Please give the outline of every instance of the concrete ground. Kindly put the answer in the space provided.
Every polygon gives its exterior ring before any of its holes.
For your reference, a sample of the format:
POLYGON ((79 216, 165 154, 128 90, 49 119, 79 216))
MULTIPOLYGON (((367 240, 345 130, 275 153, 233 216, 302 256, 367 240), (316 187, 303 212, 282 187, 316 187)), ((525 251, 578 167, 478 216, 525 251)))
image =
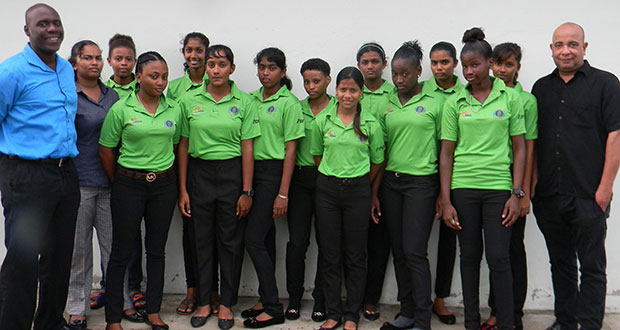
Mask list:
MULTIPOLYGON (((171 329, 185 330, 193 329, 190 324, 190 316, 180 316, 175 313, 176 307, 184 296, 169 294, 164 296, 162 307, 162 317, 169 325, 171 329)), ((303 330, 318 329, 320 323, 313 322, 310 318, 312 302, 304 302, 299 320, 289 321, 279 326, 273 326, 266 329, 281 330, 296 329, 303 330)), ((531 330, 544 330, 553 323, 554 317, 552 311, 525 311, 524 329, 531 330)), ((359 330, 378 330, 384 322, 392 320, 398 311, 398 305, 381 305, 381 319, 374 321, 368 321, 362 317, 358 326, 359 330)), ((443 325, 434 315, 431 326, 435 330, 450 330, 463 329, 463 308, 450 308, 457 316, 457 323, 453 325, 443 325)), ((243 320, 239 315, 241 310, 250 307, 256 302, 256 298, 240 298, 238 304, 233 310, 235 314, 235 325, 232 329, 243 329, 243 320)), ((94 330, 101 330, 105 329, 104 313, 103 309, 91 311, 88 317, 88 328, 94 330)), ((609 330, 614 329, 620 329, 620 314, 607 314, 605 320, 603 329, 609 330)), ((124 321, 122 324, 125 330, 146 330, 151 328, 145 324, 137 324, 124 321)), ((216 317, 211 317, 202 329, 218 329, 216 317)), ((488 316, 488 310, 482 309, 482 317, 488 316)), ((286 308, 286 301, 282 302, 286 308)))

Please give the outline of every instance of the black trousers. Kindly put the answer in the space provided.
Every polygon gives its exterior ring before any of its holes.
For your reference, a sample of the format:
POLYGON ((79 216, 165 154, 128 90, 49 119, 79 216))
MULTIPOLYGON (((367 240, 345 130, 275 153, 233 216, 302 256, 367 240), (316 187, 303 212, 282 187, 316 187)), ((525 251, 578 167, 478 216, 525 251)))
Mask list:
MULTIPOLYGON (((527 260, 524 242, 524 237, 526 217, 520 217, 511 228, 510 255, 510 261, 513 280, 513 306, 514 310, 513 319, 514 325, 518 327, 522 327, 523 309, 527 294, 527 260)), ((490 290, 488 303, 491 308, 491 315, 495 316, 496 312, 495 307, 494 288, 495 284, 490 276, 490 290)))
MULTIPOLYGON (((289 307, 299 309, 304 291, 305 263, 307 249, 309 245, 312 225, 312 218, 314 214, 314 200, 316 183, 318 172, 315 166, 296 166, 289 191, 289 205, 287 218, 289 230, 289 240, 287 244, 286 264, 287 282, 287 289, 289 296, 289 307)), ((321 259, 319 250, 313 294, 316 303, 323 307, 324 303, 323 291, 321 283, 320 269, 318 262, 321 259)), ((314 234, 318 234, 317 230, 314 234)))
POLYGON ((60 329, 64 324, 63 313, 66 304, 70 273, 77 212, 80 200, 80 193, 77 173, 72 161, 65 162, 61 167, 56 164, 25 160, 0 156, 0 188, 5 220, 5 244, 7 251, 0 272, 0 329, 31 329, 37 300, 37 286, 39 290, 38 306, 34 321, 34 330, 60 329))
POLYGON ((134 241, 141 224, 143 217, 145 222, 145 244, 147 267, 146 311, 148 314, 159 313, 163 294, 165 259, 165 248, 172 216, 176 205, 177 195, 176 174, 172 173, 165 177, 157 179, 150 183, 143 179, 131 178, 121 174, 117 171, 113 184, 111 197, 112 205, 113 237, 112 248, 107 270, 106 287, 106 302, 105 317, 107 323, 117 323, 121 321, 123 306, 123 283, 128 262, 133 252, 134 241))
POLYGON ((609 207, 604 213, 594 200, 562 195, 549 196, 551 197, 536 196, 533 202, 534 210, 538 225, 545 238, 551 265, 551 271, 555 300, 555 315, 558 323, 565 329, 572 330, 577 329, 577 323, 582 330, 601 329, 604 316, 607 283, 606 270, 606 259, 605 242, 607 227, 606 219, 609 215, 609 207), (579 271, 582 275, 579 283, 579 271))
POLYGON ((437 298, 445 298, 450 295, 453 278, 453 273, 456 255, 457 231, 450 228, 442 221, 439 221, 439 232, 436 273, 435 286, 435 294, 437 298))
POLYGON ((221 275, 221 304, 227 307, 232 307, 237 301, 244 250, 243 243, 246 223, 246 219, 239 220, 236 215, 237 202, 242 190, 242 173, 240 157, 224 160, 212 160, 208 161, 190 157, 188 169, 188 190, 192 215, 189 225, 193 234, 190 239, 193 243, 190 253, 195 254, 195 273, 198 305, 203 306, 210 303, 212 292, 217 292, 217 283, 218 265, 221 275))
POLYGON ((388 229, 394 261, 394 265, 398 290, 398 299, 401 304, 401 315, 411 318, 415 318, 414 328, 430 329, 432 303, 431 296, 431 277, 427 251, 428 247, 428 242, 434 221, 435 211, 435 205, 439 191, 439 182, 438 175, 416 176, 386 171, 384 174, 381 189, 381 205, 382 215, 381 222, 385 222, 388 229))
POLYGON ((384 280, 390 253, 390 246, 388 229, 384 222, 377 224, 369 217, 367 250, 368 256, 368 264, 366 284, 364 294, 363 303, 377 306, 382 294, 384 280))
POLYGON ((512 279, 509 255, 511 228, 502 226, 502 212, 506 202, 510 196, 510 191, 466 189, 453 189, 451 195, 453 204, 456 209, 462 229, 458 233, 461 256, 461 273, 463 292, 465 324, 465 329, 478 329, 480 325, 479 300, 480 264, 484 250, 492 279, 494 283, 502 283, 494 289, 498 329, 502 330, 513 329, 513 312, 512 279))
POLYGON ((343 316, 345 321, 352 321, 357 323, 363 299, 366 277, 368 218, 370 213, 371 195, 370 179, 368 175, 352 179, 341 179, 318 174, 315 202, 315 209, 322 269, 325 299, 328 319, 341 320, 343 316), (343 272, 343 267, 347 297, 343 307, 341 299, 341 284, 343 272))
POLYGON ((248 216, 245 240, 246 248, 255 268, 259 282, 259 296, 266 313, 273 317, 280 317, 283 313, 283 308, 278 298, 278 291, 275 273, 276 256, 275 251, 275 225, 273 217, 273 204, 278 193, 281 180, 283 161, 279 160, 255 160, 253 187, 255 194, 251 211, 248 216))

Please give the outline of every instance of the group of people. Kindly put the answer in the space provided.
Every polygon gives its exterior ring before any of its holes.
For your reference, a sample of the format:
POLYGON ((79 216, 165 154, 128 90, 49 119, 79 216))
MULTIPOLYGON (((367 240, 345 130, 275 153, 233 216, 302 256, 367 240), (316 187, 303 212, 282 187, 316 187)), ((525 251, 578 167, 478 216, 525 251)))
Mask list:
POLYGON ((620 84, 613 74, 591 67, 584 57, 587 45, 582 27, 568 22, 555 29, 551 49, 556 70, 536 82, 530 95, 517 80, 522 55, 519 45, 510 42, 491 47, 480 27, 465 31, 460 58, 453 44, 439 41, 429 52, 432 78, 419 82, 424 54, 418 41, 405 42, 388 61, 383 46, 370 41, 357 51, 357 66, 344 67, 336 76, 334 97, 326 92, 332 79, 330 64, 316 57, 304 62, 300 70, 307 97, 300 102, 292 92, 285 55, 279 48, 263 48, 254 59, 261 88, 246 95, 230 77, 236 71, 233 51, 225 45, 212 45, 204 34, 192 31, 183 40, 185 75, 168 83, 167 61, 156 51, 137 54, 132 37, 118 34, 110 38, 107 61, 115 74, 102 83, 103 55, 98 44, 86 39, 73 45, 68 62, 56 54, 65 36, 59 14, 49 5, 37 4, 27 9, 25 31, 30 40, 22 52, 0 63, 0 179, 7 251, 0 273, 0 329, 31 329, 34 315, 34 329, 86 330, 88 310, 104 306, 108 330, 122 329, 121 320, 149 323, 153 329, 169 329, 160 315, 164 283, 165 247, 174 210, 178 207, 183 218, 183 246, 187 293, 175 312, 190 316, 192 327, 201 327, 215 314, 221 329, 233 328, 244 250, 249 253, 259 282, 259 301, 241 313, 246 328, 261 328, 300 318, 306 260, 313 218, 319 250, 314 283, 312 320, 322 323, 318 329, 357 329, 361 311, 366 319, 376 320, 389 252, 393 257, 401 312, 380 330, 430 329, 432 313, 447 325, 457 322, 442 300, 449 296, 458 237, 466 329, 523 329, 523 308, 528 287, 524 239, 525 217, 532 206, 548 248, 555 298, 555 322, 549 330, 601 329, 605 308, 606 280, 605 235, 613 184, 620 162, 620 84), (289 232, 286 254, 287 309, 280 302, 275 272, 276 252, 274 219, 286 216, 289 232), (489 318, 483 322, 479 310, 480 263, 484 251, 490 272, 489 318), (434 302, 427 249, 434 219, 441 220, 434 302), (97 231, 103 273, 102 290, 91 294, 93 227, 97 231), (142 236, 146 253, 146 293, 141 293, 142 236), (466 85, 453 73, 460 61, 466 85), (381 78, 389 63, 393 84, 381 78))

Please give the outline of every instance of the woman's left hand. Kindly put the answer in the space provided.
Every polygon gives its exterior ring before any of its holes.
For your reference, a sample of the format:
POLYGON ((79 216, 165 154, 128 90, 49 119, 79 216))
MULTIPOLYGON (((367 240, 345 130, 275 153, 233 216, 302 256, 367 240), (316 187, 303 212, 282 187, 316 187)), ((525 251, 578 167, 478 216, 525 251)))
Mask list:
POLYGON ((519 203, 519 199, 516 195, 512 194, 508 200, 505 204, 504 211, 503 209, 502 216, 503 220, 502 223, 505 227, 509 227, 514 224, 519 217, 520 211, 519 203))
POLYGON ((240 219, 246 216, 249 212, 252 206, 252 198, 245 194, 243 194, 239 197, 236 210, 236 214, 238 218, 239 219, 240 219))
POLYGON ((279 218, 284 216, 287 212, 288 202, 288 198, 283 198, 279 195, 277 195, 273 205, 273 218, 279 218))

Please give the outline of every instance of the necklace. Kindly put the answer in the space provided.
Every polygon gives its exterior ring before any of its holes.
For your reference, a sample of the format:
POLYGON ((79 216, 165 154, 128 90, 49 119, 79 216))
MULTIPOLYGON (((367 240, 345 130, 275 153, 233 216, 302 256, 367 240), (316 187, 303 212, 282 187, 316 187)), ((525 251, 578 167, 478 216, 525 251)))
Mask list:
POLYGON ((146 110, 154 116, 156 111, 156 108, 155 111, 151 113, 148 108, 146 104, 144 103, 139 95, 139 94, 136 93, 136 96, 138 100, 145 109, 146 110))
POLYGON ((470 109, 471 111, 475 113, 479 112, 482 108, 482 106, 481 106, 476 110, 474 110, 472 102, 472 96, 473 95, 469 94, 469 98, 468 98, 470 109))

